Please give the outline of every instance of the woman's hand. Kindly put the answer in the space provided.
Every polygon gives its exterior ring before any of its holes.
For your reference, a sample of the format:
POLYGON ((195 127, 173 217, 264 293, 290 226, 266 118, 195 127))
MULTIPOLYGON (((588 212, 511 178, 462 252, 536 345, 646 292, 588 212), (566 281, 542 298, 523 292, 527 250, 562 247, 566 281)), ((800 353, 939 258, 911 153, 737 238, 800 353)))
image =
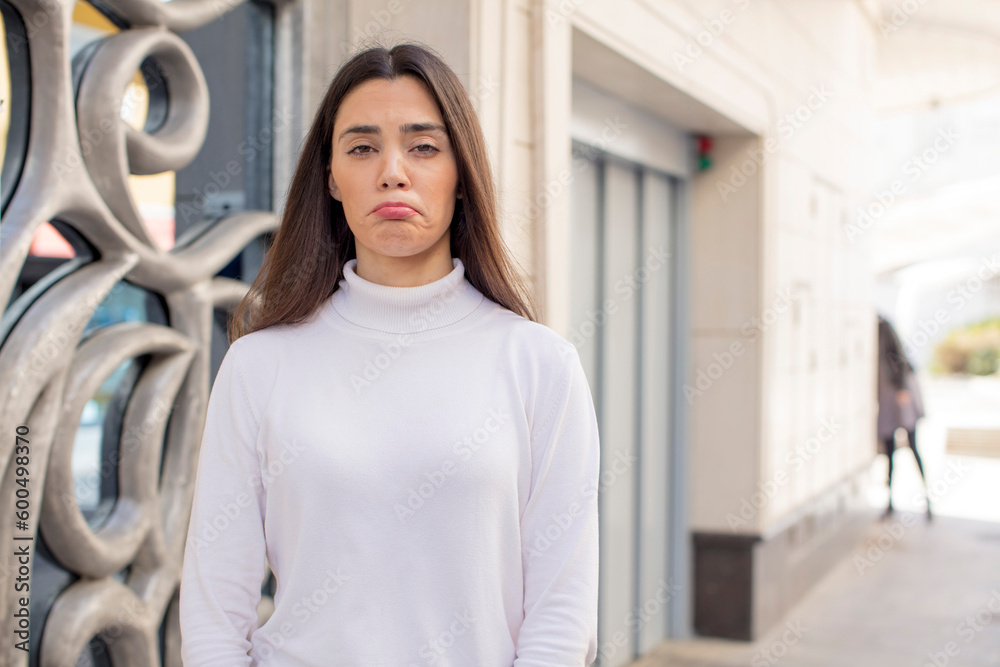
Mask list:
POLYGON ((897 402, 900 406, 905 405, 911 402, 911 395, 909 390, 904 389, 902 390, 898 390, 896 394, 897 402))

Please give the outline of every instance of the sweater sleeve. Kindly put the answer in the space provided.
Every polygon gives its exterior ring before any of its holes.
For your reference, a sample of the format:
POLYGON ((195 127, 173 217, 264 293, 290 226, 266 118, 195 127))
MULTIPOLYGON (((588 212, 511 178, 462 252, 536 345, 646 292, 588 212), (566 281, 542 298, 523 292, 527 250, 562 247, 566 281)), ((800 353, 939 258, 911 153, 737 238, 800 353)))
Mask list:
POLYGON ((518 637, 514 667, 585 667, 593 662, 597 654, 598 564, 598 510, 597 495, 600 466, 599 436, 595 410, 588 382, 575 347, 569 345, 561 375, 553 385, 554 391, 541 398, 547 402, 537 410, 542 418, 531 426, 532 475, 529 495, 520 523, 524 585, 524 617, 518 637))
POLYGON ((266 565, 263 521, 264 503, 259 459, 256 448, 258 422, 250 404, 241 365, 231 346, 221 364, 210 395, 197 468, 193 505, 183 560, 179 604, 182 661, 185 667, 251 665, 249 635, 259 626, 257 612, 266 565))

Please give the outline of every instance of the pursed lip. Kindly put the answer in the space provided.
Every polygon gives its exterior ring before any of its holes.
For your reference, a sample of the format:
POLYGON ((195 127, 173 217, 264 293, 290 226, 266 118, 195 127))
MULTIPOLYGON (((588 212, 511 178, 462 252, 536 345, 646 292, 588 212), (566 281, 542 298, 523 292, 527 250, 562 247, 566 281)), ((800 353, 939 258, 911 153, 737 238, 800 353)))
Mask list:
POLYGON ((415 211, 418 211, 415 207, 405 202, 395 201, 387 201, 381 203, 372 210, 372 214, 383 208, 390 207, 402 207, 409 208, 415 211))

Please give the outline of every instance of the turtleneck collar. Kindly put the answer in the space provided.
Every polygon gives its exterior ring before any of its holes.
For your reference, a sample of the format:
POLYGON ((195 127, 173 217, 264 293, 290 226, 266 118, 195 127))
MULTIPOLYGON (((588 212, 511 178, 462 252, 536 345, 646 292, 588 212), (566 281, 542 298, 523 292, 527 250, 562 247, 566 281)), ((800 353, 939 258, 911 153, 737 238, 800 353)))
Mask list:
POLYGON ((475 311, 485 298, 465 277, 464 265, 458 257, 452 257, 453 270, 442 278, 427 284, 413 287, 388 286, 370 282, 356 274, 356 258, 344 263, 344 277, 327 305, 343 320, 363 328, 389 334, 413 334, 445 328, 466 318, 475 311))

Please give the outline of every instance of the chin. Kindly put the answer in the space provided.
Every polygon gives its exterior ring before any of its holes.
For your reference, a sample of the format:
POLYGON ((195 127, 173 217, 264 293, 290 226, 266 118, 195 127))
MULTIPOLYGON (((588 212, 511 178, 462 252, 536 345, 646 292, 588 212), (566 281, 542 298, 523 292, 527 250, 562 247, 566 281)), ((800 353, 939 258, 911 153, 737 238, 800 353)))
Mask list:
POLYGON ((383 248, 375 249, 372 251, 378 255, 387 257, 400 258, 416 256, 422 254, 427 249, 404 248, 400 248, 383 248))

